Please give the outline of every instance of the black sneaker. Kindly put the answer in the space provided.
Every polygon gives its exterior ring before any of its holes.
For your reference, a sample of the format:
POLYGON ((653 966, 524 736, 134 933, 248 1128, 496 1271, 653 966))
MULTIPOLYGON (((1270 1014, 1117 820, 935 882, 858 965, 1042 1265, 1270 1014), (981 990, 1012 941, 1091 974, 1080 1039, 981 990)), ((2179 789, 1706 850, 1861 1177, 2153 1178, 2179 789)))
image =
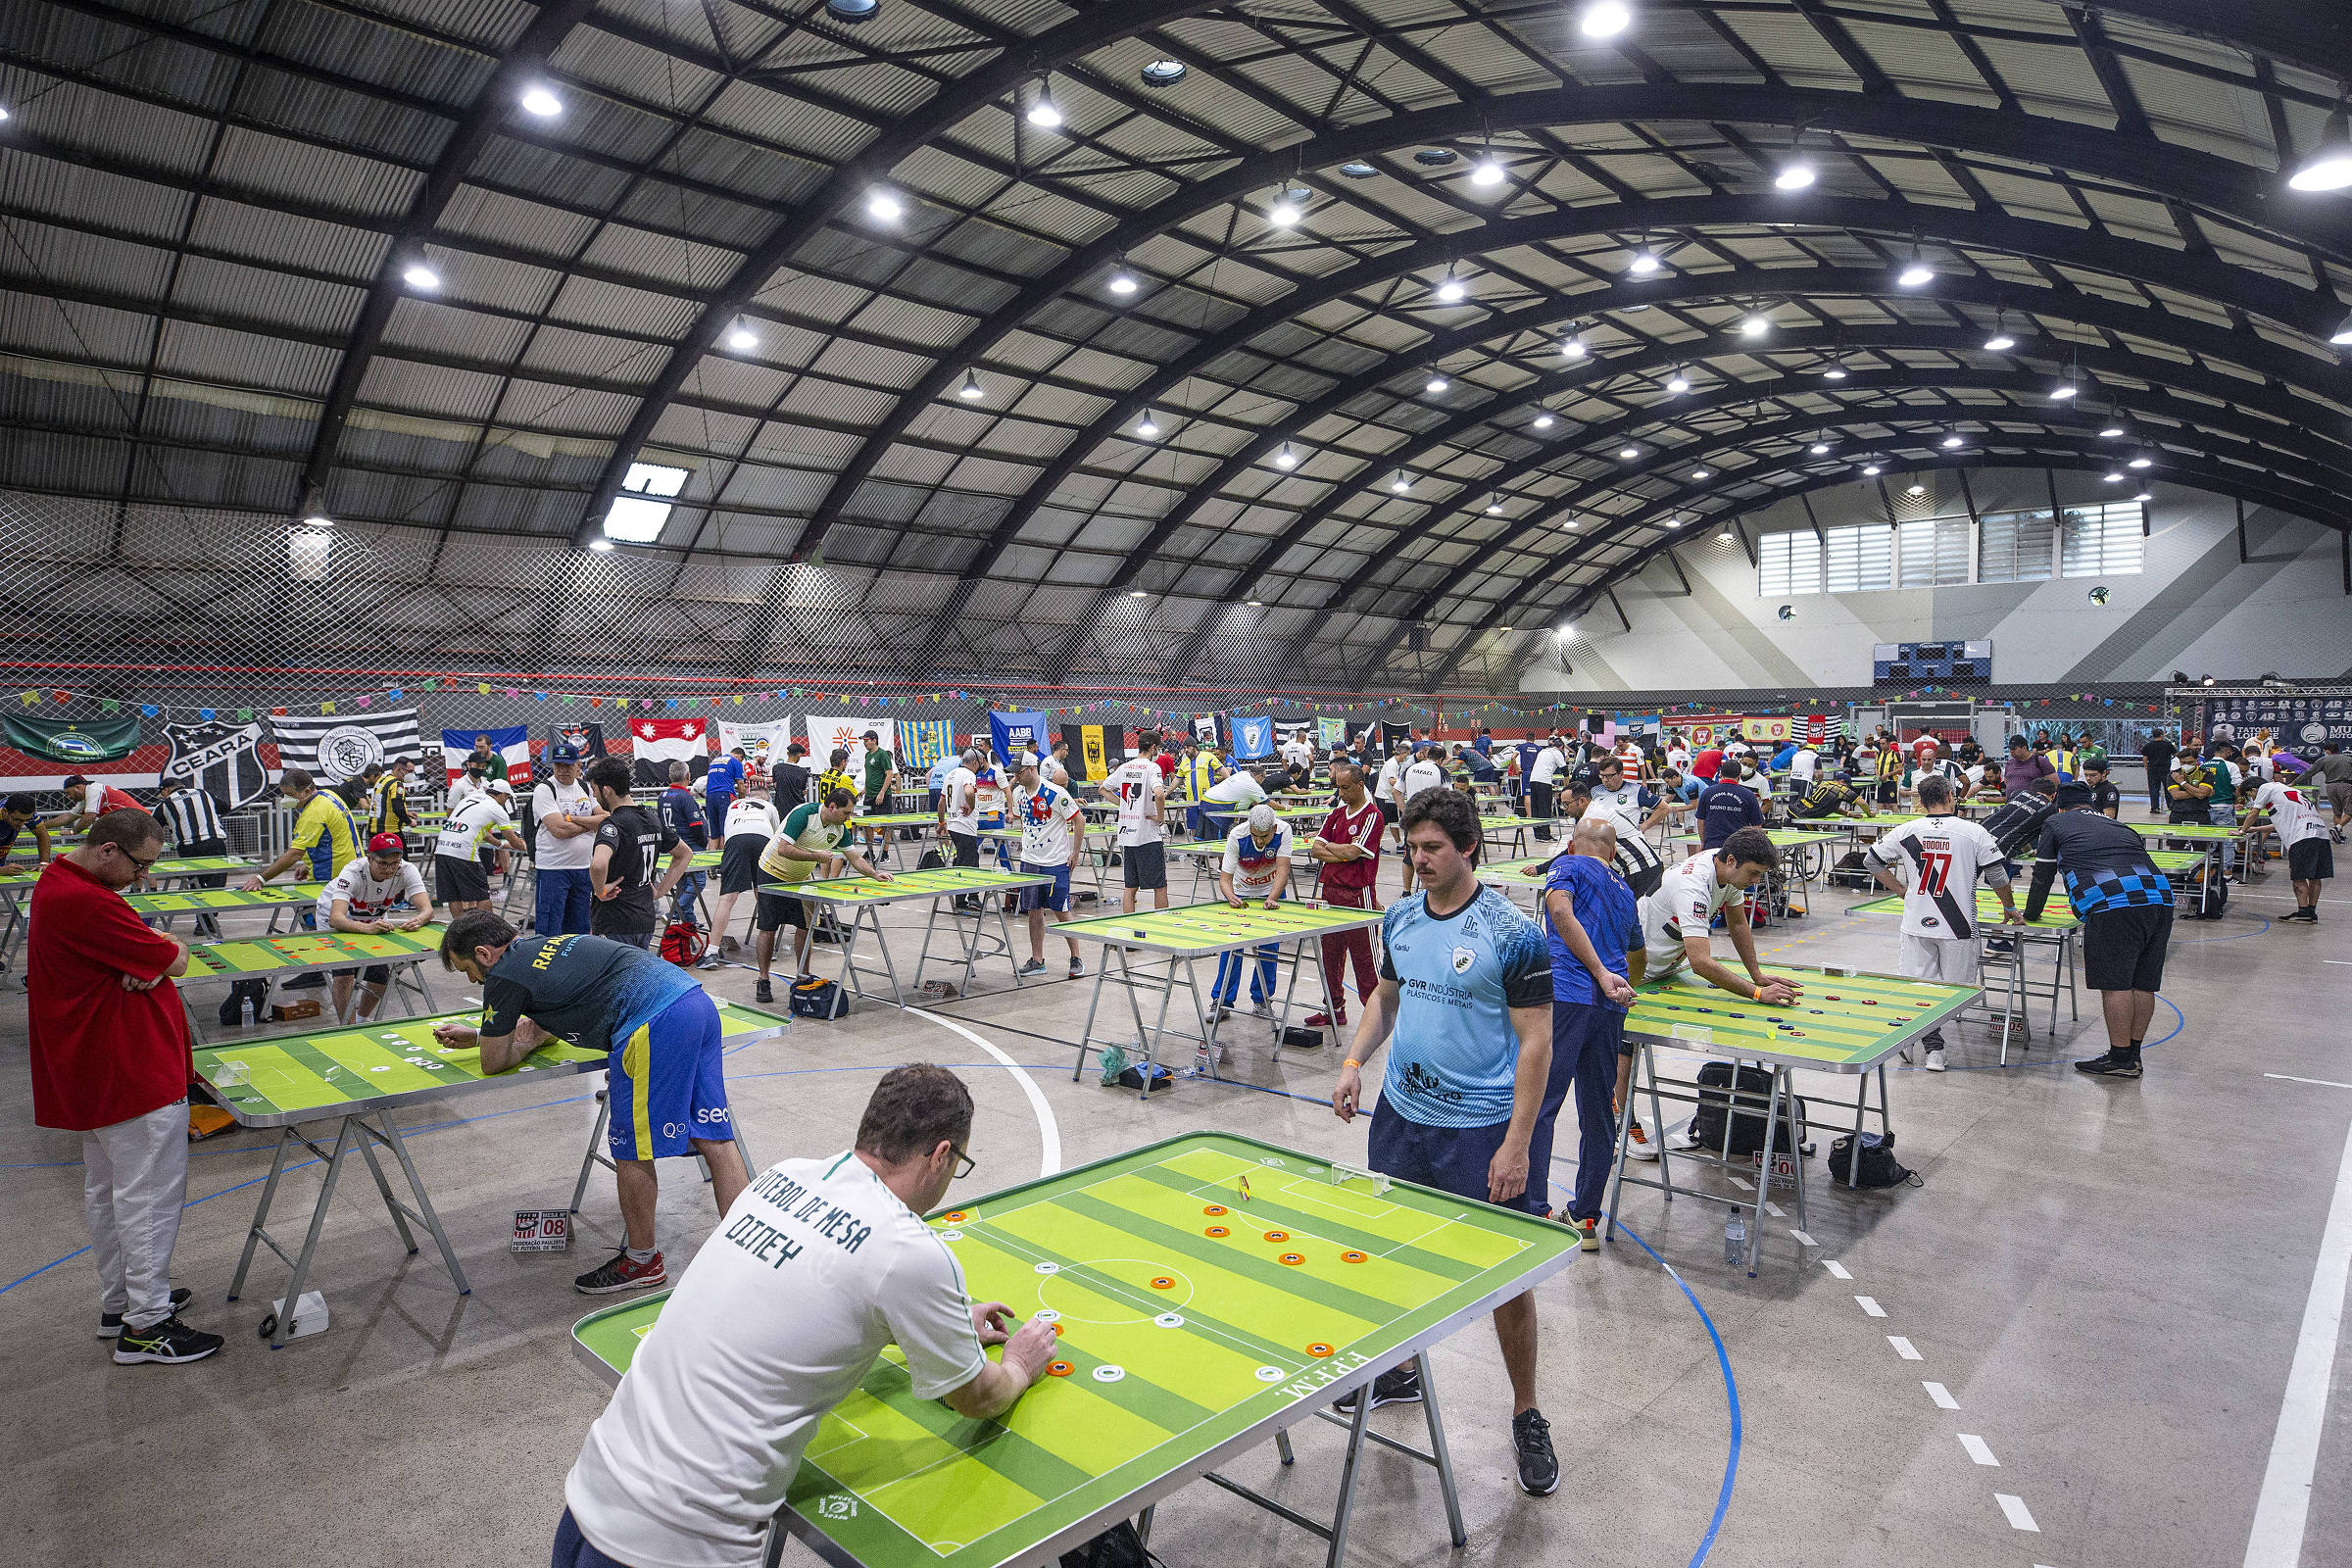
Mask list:
POLYGON ((616 1294, 625 1291, 657 1287, 667 1284, 662 1255, 658 1250, 647 1262, 640 1263, 630 1260, 625 1247, 617 1250, 608 1261, 596 1269, 575 1278, 575 1291, 585 1295, 616 1294))
POLYGON ((2120 1055, 2112 1050, 2099 1056, 2075 1062, 2076 1069, 2086 1074, 2120 1078, 2136 1079, 2142 1076, 2141 1060, 2137 1054, 2127 1056, 2120 1055))
POLYGON ((756 1003, 770 1004, 774 1001, 770 980, 763 975, 756 982, 755 997, 756 1003))
POLYGON ((322 988, 327 984, 327 976, 322 972, 313 972, 298 976, 281 984, 279 989, 288 991, 322 988))
POLYGON ((201 1360, 220 1350, 225 1341, 220 1336, 194 1330, 172 1316, 145 1330, 123 1328, 111 1354, 118 1364, 148 1362, 174 1364, 201 1360))
MULTIPOLYGON (((1371 1386, 1371 1408, 1375 1410, 1390 1404, 1423 1401, 1423 1394, 1418 1365, 1407 1365, 1380 1373, 1371 1386)), ((1342 1412, 1353 1414, 1360 1389, 1345 1396, 1335 1402, 1334 1408, 1342 1412)))
POLYGON ((1531 1495, 1547 1495, 1557 1489, 1560 1478, 1559 1466, 1549 1436, 1548 1423, 1537 1409, 1531 1409, 1513 1417, 1512 1428, 1520 1490, 1531 1495))
MULTIPOLYGON (((97 1337, 103 1340, 112 1340, 119 1337, 122 1328, 122 1314, 102 1311, 97 1337)), ((170 1294, 169 1304, 173 1315, 192 1298, 192 1292, 187 1288, 172 1288, 170 1294)))
POLYGON ((2318 923, 2316 907, 2303 907, 2290 914, 2278 917, 2276 923, 2279 924, 2290 923, 2318 923))

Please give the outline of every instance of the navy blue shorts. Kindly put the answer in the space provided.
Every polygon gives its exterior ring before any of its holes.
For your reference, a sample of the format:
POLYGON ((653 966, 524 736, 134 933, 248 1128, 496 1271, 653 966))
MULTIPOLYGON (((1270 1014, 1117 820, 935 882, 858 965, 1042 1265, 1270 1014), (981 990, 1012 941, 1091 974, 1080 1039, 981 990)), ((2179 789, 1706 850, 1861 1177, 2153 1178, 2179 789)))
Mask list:
MULTIPOLYGON (((1369 1136, 1367 1165, 1374 1171, 1481 1202, 1488 1201, 1490 1165, 1508 1130, 1508 1120, 1482 1126, 1440 1128, 1413 1122, 1395 1111, 1384 1097, 1374 1108, 1369 1136)), ((1500 1205, 1540 1214, 1546 1208, 1544 1179, 1531 1166, 1529 1188, 1500 1205)))
POLYGON ((590 1544, 579 1529, 570 1510, 567 1506, 558 1523, 551 1558, 551 1568, 628 1568, 590 1544))
POLYGON ((1020 912, 1029 913, 1041 907, 1061 914, 1069 913, 1071 869, 1067 862, 1047 865, 1023 860, 1019 869, 1023 874, 1052 877, 1054 881, 1050 887, 1031 887, 1020 890, 1018 898, 1020 912))

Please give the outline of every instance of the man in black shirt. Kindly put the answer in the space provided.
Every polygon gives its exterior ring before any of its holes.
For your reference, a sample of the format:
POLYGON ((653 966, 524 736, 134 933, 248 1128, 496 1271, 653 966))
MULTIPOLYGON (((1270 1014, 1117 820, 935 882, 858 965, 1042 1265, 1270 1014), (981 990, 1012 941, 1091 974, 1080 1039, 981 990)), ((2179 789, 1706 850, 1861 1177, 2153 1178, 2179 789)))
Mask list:
POLYGON ((2109 779, 2108 760, 2102 755, 2083 756, 2080 765, 2083 783, 2090 793, 2090 799, 2084 808, 2112 819, 2120 819, 2120 790, 2109 779))
POLYGON ((786 747, 786 760, 774 769, 773 800, 780 818, 807 802, 811 774, 805 762, 808 748, 797 740, 786 747))
POLYGON ((2144 763, 2152 813, 2159 817, 2167 815, 2166 786, 2177 752, 2174 743, 2162 729, 2152 731, 2140 749, 2144 763))
POLYGON ((2090 809, 2091 792, 2083 783, 2068 783, 2057 790, 2058 811, 2041 830, 2024 918, 2027 927, 2038 920, 2054 882, 2063 873, 2070 906, 2082 922, 2083 974, 2087 984, 2099 993, 2110 1047, 2104 1054, 2074 1064, 2087 1074, 2135 1079, 2141 1076, 2141 1048, 2161 983, 2174 916, 2171 885, 2153 865, 2138 832, 2090 809))
POLYGON ((691 866, 694 849, 662 819, 632 804, 630 764, 617 758, 605 758, 589 768, 584 778, 598 804, 610 814, 598 829, 590 866, 592 894, 591 934, 649 949, 658 920, 657 901, 667 897, 691 866), (662 852, 669 856, 668 871, 656 880, 656 862, 662 852))
POLYGON ((1849 808, 1858 808, 1862 815, 1876 815, 1875 808, 1863 794, 1848 783, 1835 778, 1823 778, 1808 786, 1794 804, 1790 816, 1802 819, 1819 819, 1850 814, 1849 808))

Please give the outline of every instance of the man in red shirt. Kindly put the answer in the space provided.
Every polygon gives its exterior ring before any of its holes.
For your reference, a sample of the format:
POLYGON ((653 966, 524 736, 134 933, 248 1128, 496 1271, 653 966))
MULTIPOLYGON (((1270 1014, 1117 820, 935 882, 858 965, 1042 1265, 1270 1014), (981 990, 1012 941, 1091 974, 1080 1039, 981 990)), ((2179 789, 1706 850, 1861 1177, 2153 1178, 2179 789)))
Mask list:
POLYGON ((115 1361, 181 1363, 209 1357, 224 1342, 180 1323, 175 1309, 188 1296, 170 1285, 170 1266, 185 1197, 188 1154, 186 1094, 192 1068, 188 1031, 173 977, 186 972, 189 950, 172 936, 145 926, 121 897, 164 852, 163 828, 144 810, 125 808, 97 816, 82 848, 52 860, 31 893, 26 967, 32 1101, 36 1125, 81 1133, 86 1213, 102 1290, 100 1335, 116 1340, 115 1361))
POLYGON ((1690 770, 1693 777, 1712 783, 1718 778, 1725 753, 1721 748, 1710 748, 1696 752, 1692 757, 1690 770))
MULTIPOLYGON (((1351 908, 1379 908, 1376 886, 1383 823, 1378 804, 1366 787, 1363 771, 1352 763, 1334 761, 1329 772, 1338 801, 1307 847, 1310 857, 1321 864, 1320 897, 1328 905, 1351 908)), ((1321 937, 1321 961, 1334 1012, 1313 1014, 1306 1021, 1308 1027, 1345 1027, 1346 967, 1350 955, 1355 963, 1359 1001, 1368 1002, 1378 984, 1368 929, 1361 929, 1321 937)))
POLYGON ((88 828, 103 812, 124 808, 145 810, 135 799, 113 785, 93 780, 84 775, 73 774, 62 782, 70 803, 68 809, 47 820, 53 823, 63 823, 74 829, 88 828))

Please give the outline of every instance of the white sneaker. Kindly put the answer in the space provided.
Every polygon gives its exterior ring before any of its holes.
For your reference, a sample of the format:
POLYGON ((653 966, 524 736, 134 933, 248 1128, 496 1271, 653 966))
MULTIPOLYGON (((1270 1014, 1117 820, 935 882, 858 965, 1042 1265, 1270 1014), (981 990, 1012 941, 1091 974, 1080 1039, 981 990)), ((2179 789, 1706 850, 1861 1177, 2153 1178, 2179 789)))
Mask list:
POLYGON ((1925 1070, 1932 1072, 1942 1072, 1946 1070, 1946 1052, 1941 1049, 1931 1049, 1926 1053, 1925 1070))
POLYGON ((1274 1014, 1273 1006, 1269 1002, 1262 1000, 1257 1000, 1252 1002, 1250 1010, 1253 1016, 1261 1018, 1272 1018, 1274 1014))

